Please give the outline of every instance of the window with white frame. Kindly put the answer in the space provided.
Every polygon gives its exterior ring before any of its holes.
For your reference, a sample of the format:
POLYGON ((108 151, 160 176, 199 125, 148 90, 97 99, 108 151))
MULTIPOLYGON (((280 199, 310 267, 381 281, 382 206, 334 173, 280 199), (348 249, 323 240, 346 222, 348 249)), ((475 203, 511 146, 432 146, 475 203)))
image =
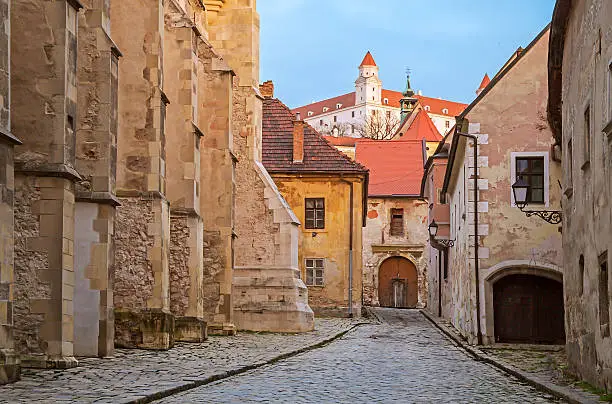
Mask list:
POLYGON ((308 111, 308 116, 310 116, 314 115, 314 112, 312 111, 308 111))
POLYGON ((336 109, 340 109, 342 106, 342 104, 341 103, 337 103, 336 105, 336 109))
MULTIPOLYGON (((527 197, 527 202, 533 204, 540 204, 549 207, 549 152, 511 152, 511 173, 510 184, 514 184, 519 178, 528 183, 530 187, 527 197)), ((512 189, 507 190, 510 194, 512 206, 516 206, 512 189)))
POLYGON ((430 106, 427 105, 423 108, 427 111, 430 111, 430 106))
POLYGON ((444 108, 442 111, 443 114, 448 115, 449 111, 447 108, 444 108))
POLYGON ((330 109, 328 107, 323 107, 323 112, 326 112, 330 109))
POLYGON ((383 102, 384 102, 385 105, 388 105, 389 101, 388 98, 384 98, 383 102))
POLYGON ((306 286, 324 286, 324 258, 308 258, 305 260, 306 278, 306 286))

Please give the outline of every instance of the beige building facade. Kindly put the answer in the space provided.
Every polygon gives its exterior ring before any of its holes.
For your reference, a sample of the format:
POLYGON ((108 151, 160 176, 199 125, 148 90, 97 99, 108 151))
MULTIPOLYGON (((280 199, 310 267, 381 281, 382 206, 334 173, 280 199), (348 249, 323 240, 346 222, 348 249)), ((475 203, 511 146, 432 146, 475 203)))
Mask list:
MULTIPOLYGON (((547 101, 547 59, 549 30, 548 26, 539 36, 502 70, 459 117, 458 127, 452 138, 442 192, 446 197, 448 216, 445 232, 454 243, 448 254, 448 287, 442 290, 448 297, 443 297, 441 311, 470 343, 564 343, 563 279, 560 225, 549 224, 537 216, 529 217, 516 206, 511 186, 519 179, 527 181, 531 187, 527 210, 560 210, 561 193, 557 184, 561 177, 560 163, 552 152, 553 137, 545 118, 547 101), (473 140, 477 141, 478 151, 473 148, 473 140), (476 169, 479 177, 475 182, 476 169)), ((439 268, 434 267, 431 272, 440 274, 439 268)))
POLYGON ((549 93, 548 116, 558 147, 562 150, 563 172, 563 238, 567 343, 566 347, 571 371, 583 379, 609 391, 612 387, 612 340, 610 336, 610 324, 612 320, 610 305, 612 282, 609 271, 612 254, 612 157, 612 4, 604 0, 559 0, 556 4, 552 23, 548 65, 549 73, 549 93))

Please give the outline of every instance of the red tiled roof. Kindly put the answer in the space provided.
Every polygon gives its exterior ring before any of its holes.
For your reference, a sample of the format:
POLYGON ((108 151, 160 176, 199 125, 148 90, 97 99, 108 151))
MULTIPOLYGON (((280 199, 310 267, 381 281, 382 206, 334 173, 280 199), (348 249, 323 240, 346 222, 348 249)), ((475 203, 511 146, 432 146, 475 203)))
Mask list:
POLYGON ((443 138, 429 116, 425 110, 422 109, 418 111, 416 116, 409 128, 404 133, 400 140, 418 140, 420 141, 424 139, 427 141, 441 141, 443 138))
POLYGON ((358 138, 347 136, 337 136, 339 137, 329 136, 323 135, 323 138, 326 140, 331 144, 335 146, 352 146, 354 147, 358 139, 358 138))
POLYGON ((451 101, 441 99, 437 98, 433 98, 420 95, 415 96, 424 108, 427 106, 431 109, 427 112, 439 115, 451 116, 454 117, 460 115, 463 111, 468 105, 468 104, 459 103, 451 101), (443 112, 444 108, 448 110, 448 114, 443 112))
POLYGON ((374 60, 372 55, 371 55, 370 51, 368 51, 365 56, 359 67, 366 66, 377 66, 374 60))
POLYGON ((308 124, 304 124, 304 154, 303 163, 293 163, 293 127, 294 115, 288 107, 277 99, 265 98, 263 102, 263 143, 263 164, 270 173, 291 173, 318 172, 367 174, 367 169, 336 149, 308 124))
POLYGON ((486 75, 486 72, 483 78, 479 87, 478 86, 478 90, 482 90, 487 87, 487 86, 490 82, 491 81, 487 73, 486 75))
POLYGON ((386 98, 389 100, 388 105, 393 107, 400 108, 400 101, 403 97, 402 93, 397 91, 389 90, 382 89, 381 96, 383 100, 386 98))
POLYGON ((301 116, 301 119, 311 118, 318 115, 336 110, 336 104, 343 104, 339 110, 344 109, 348 107, 353 107, 355 104, 355 92, 350 93, 317 102, 293 109, 292 111, 294 114, 299 112, 301 116), (324 107, 330 108, 327 112, 322 111, 324 107), (313 112, 313 115, 309 117, 308 114, 309 110, 313 112))
POLYGON ((370 176, 368 192, 368 196, 416 196, 420 195, 421 180, 423 175, 423 148, 421 141, 411 140, 386 141, 363 139, 359 139, 356 146, 356 160, 370 169, 370 176))

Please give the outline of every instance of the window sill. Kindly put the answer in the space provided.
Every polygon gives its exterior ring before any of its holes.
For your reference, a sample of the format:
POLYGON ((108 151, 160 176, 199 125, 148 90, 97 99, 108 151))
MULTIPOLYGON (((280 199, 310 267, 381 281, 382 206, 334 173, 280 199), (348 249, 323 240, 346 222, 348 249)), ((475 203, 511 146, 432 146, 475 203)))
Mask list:
POLYGON ((329 232, 329 230, 323 229, 303 229, 302 233, 312 233, 321 234, 325 234, 329 232))
POLYGON ((308 289, 309 288, 314 288, 321 289, 325 287, 325 285, 306 285, 308 289))

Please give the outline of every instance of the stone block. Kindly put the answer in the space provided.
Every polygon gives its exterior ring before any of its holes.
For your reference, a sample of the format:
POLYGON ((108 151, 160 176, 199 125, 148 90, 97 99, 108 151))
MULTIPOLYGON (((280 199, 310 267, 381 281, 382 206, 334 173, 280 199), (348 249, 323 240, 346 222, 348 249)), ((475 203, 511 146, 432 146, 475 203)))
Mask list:
POLYGON ((177 317, 175 320, 175 341, 186 342, 204 342, 207 338, 207 323, 202 319, 191 317, 177 317))
POLYGON ((166 350, 172 348, 174 343, 175 320, 173 314, 157 309, 144 309, 136 311, 132 311, 123 309, 115 309, 115 346, 121 348, 132 348, 158 350, 166 350))

